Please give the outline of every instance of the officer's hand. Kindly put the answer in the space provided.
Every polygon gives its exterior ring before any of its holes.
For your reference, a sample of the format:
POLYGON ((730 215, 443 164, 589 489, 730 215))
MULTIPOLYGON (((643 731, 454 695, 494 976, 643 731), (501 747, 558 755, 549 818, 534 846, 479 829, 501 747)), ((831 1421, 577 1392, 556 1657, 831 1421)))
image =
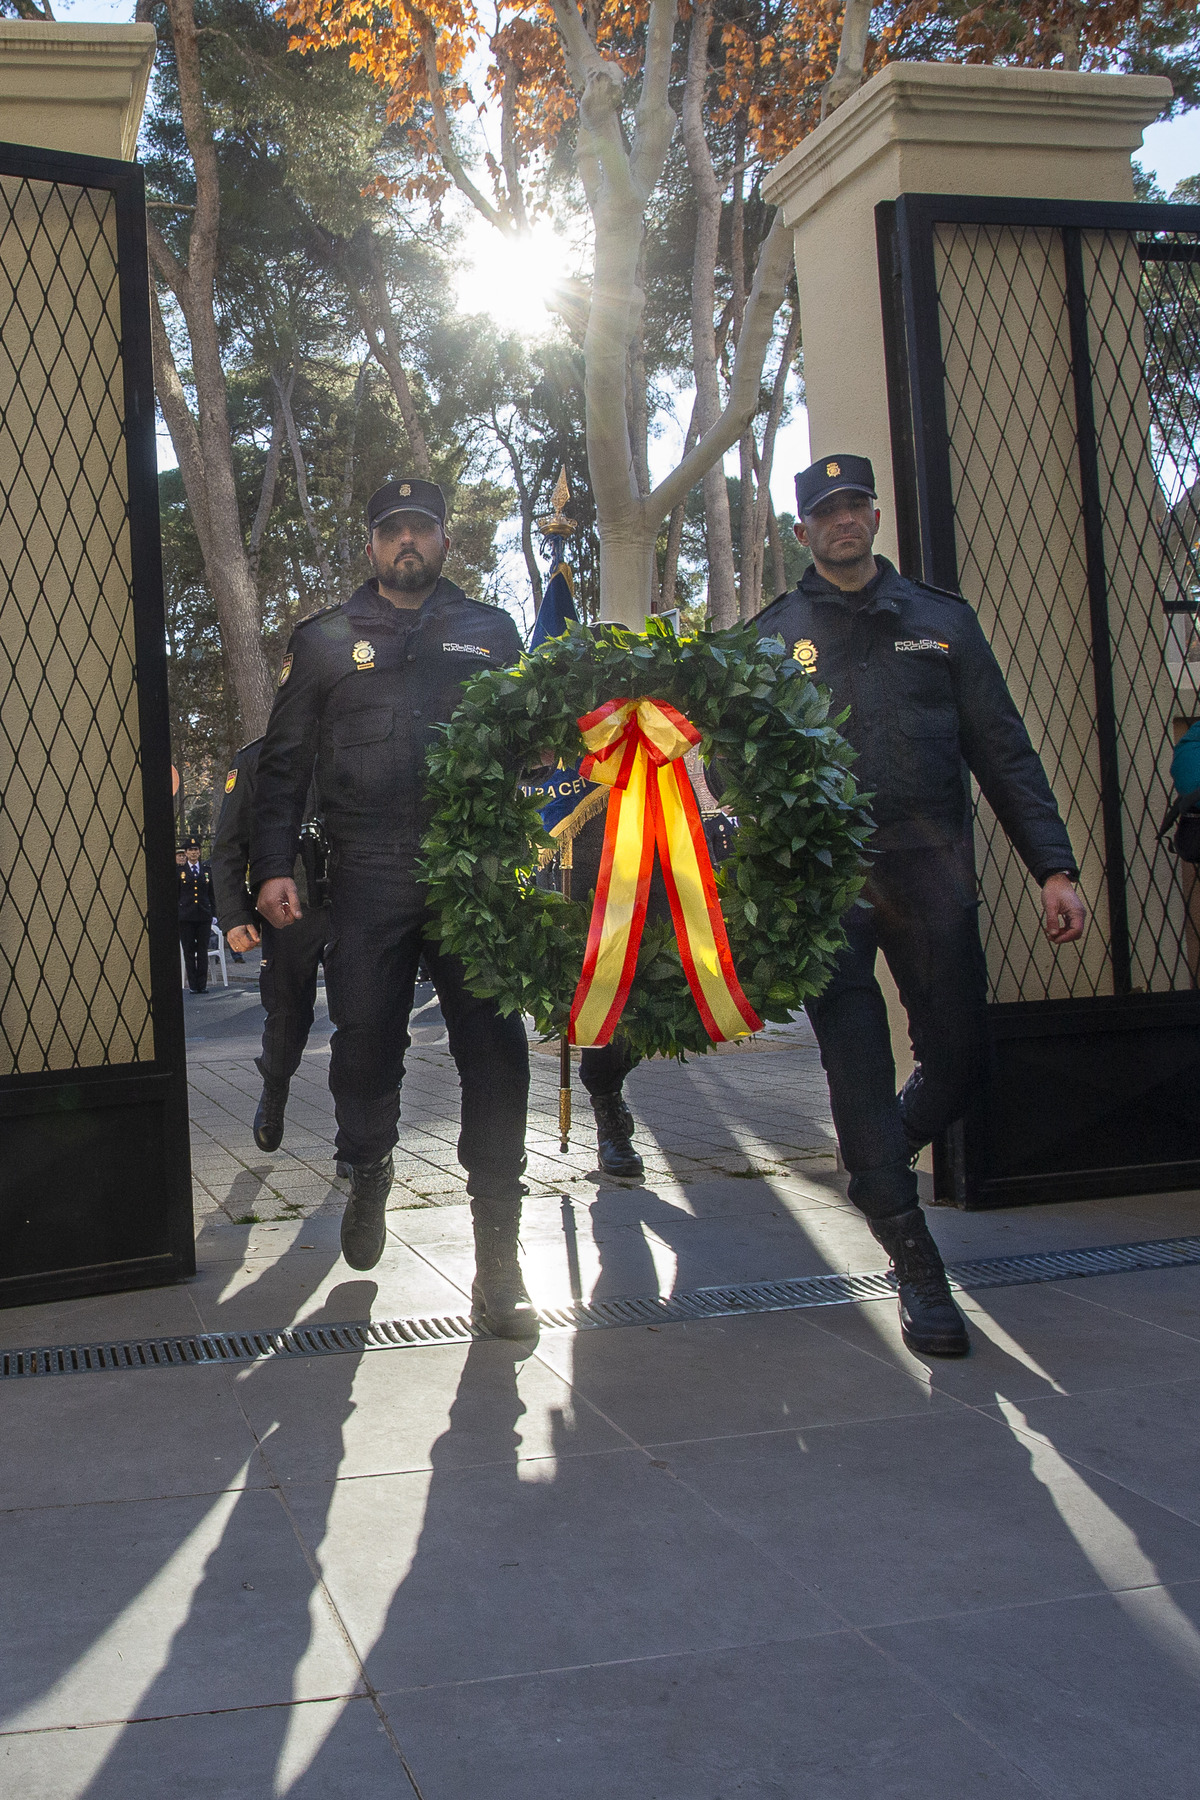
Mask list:
POLYGON ((282 929, 296 922, 302 916, 298 893, 294 880, 288 877, 271 878, 261 885, 255 903, 256 909, 275 929, 282 929))
POLYGON ((1086 910, 1069 877, 1063 873, 1050 876, 1042 888, 1041 896, 1044 915, 1044 928, 1052 944, 1062 945, 1075 941, 1083 935, 1086 918, 1086 910))
POLYGON ((236 954, 242 954, 257 946, 261 942, 259 930, 252 924, 243 924, 231 928, 226 934, 226 940, 231 950, 236 954))

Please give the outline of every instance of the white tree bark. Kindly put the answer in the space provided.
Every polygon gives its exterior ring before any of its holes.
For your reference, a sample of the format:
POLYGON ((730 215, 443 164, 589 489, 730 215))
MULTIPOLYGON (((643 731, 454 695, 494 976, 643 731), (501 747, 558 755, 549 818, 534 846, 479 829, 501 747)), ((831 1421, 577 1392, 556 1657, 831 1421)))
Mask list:
MULTIPOLYGON (((692 361, 696 392, 694 420, 702 434, 714 426, 721 413, 715 319, 716 272, 722 197, 704 127, 703 108, 708 72, 708 45, 712 30, 713 0, 704 0, 692 18, 682 113, 682 135, 697 206, 696 241, 693 256, 691 304, 692 361)), ((723 461, 719 460, 704 473, 703 484, 708 572, 708 612, 714 623, 727 627, 737 618, 731 519, 723 461)))
POLYGON ((725 404, 675 470, 646 497, 639 493, 625 405, 625 356, 640 321, 643 297, 636 277, 646 208, 661 174, 676 121, 668 97, 675 10, 674 0, 651 0, 641 89, 630 144, 623 139, 619 107, 624 75, 593 45, 575 0, 552 0, 572 79, 580 93, 580 121, 576 157, 595 228, 595 273, 584 351, 588 458, 600 538, 600 618, 639 627, 652 602, 655 542, 662 521, 739 438, 757 407, 761 370, 790 267, 790 235, 777 222, 765 240, 747 306, 725 404))
POLYGON ((838 61, 833 75, 822 90, 821 120, 852 96, 862 83, 872 7, 871 0, 847 0, 844 14, 838 61))

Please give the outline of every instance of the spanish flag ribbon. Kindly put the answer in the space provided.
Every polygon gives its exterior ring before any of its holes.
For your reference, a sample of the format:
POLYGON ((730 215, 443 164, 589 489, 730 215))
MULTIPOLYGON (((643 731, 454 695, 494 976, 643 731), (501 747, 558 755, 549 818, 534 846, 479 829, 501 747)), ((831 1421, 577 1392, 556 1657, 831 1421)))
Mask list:
POLYGON ((584 779, 610 787, 605 836, 582 974, 571 1007, 569 1041, 586 1047, 608 1043, 629 997, 645 920, 656 844, 685 972, 704 1026, 715 1043, 761 1030, 762 1023, 745 998, 736 976, 698 807, 682 758, 701 738, 695 727, 668 702, 643 696, 635 700, 615 699, 577 720, 588 751, 578 770, 584 779))

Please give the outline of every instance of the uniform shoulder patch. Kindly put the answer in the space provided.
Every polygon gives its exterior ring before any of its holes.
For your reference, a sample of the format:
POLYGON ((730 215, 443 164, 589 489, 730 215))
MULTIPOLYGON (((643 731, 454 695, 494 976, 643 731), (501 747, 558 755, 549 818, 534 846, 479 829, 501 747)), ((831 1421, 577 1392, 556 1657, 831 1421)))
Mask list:
POLYGON ((314 610, 297 621, 293 628, 294 631, 341 610, 343 603, 338 602, 314 610))
POLYGON ((236 766, 228 771, 225 781, 224 790, 226 794, 231 793, 236 786, 238 775, 238 771, 236 766))
POLYGON ((913 585, 937 599, 956 603, 964 606, 969 604, 964 595, 954 590, 949 590, 913 577, 907 577, 913 585))
POLYGON ((793 595, 794 590, 790 590, 777 596, 755 616, 753 623, 757 623, 771 614, 793 595))

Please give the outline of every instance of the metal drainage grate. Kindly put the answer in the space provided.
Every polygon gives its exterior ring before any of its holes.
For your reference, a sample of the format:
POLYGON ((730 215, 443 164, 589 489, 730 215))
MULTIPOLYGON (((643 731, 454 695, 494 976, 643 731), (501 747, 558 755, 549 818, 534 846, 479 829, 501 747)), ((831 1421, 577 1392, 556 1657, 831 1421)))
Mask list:
MULTIPOLYGON (((465 1313, 403 1319, 299 1326, 282 1330, 195 1334, 143 1340, 0 1351, 0 1378, 255 1362, 279 1358, 352 1353, 471 1341, 489 1337, 465 1313)), ((893 1275, 886 1273, 828 1275, 707 1288, 669 1296, 607 1299, 539 1309, 538 1318, 544 1329, 579 1330, 697 1320, 859 1302, 887 1297, 896 1289, 893 1275)), ((991 1258, 949 1266, 952 1286, 965 1291, 1200 1264, 1200 1235, 1124 1245, 991 1258)))

